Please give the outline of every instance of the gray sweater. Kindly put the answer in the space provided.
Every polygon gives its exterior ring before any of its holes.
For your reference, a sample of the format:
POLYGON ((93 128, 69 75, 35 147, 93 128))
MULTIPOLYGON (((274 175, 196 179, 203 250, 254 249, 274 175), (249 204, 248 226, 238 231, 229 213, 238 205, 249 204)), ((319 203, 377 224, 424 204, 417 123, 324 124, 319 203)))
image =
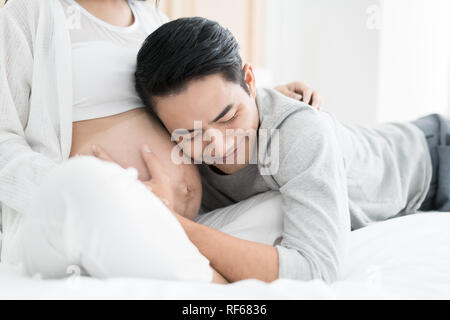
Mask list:
POLYGON ((203 185, 202 213, 228 206, 263 192, 274 190, 281 192, 284 217, 283 239, 276 247, 279 257, 279 277, 303 280, 322 279, 330 283, 339 277, 339 268, 346 249, 347 238, 351 230, 363 227, 374 222, 417 211, 426 196, 431 179, 431 161, 425 137, 421 130, 409 123, 391 123, 369 128, 341 124, 333 116, 286 97, 273 90, 258 89, 257 100, 260 120, 259 137, 256 150, 258 162, 232 175, 220 175, 204 164, 200 166, 203 185))

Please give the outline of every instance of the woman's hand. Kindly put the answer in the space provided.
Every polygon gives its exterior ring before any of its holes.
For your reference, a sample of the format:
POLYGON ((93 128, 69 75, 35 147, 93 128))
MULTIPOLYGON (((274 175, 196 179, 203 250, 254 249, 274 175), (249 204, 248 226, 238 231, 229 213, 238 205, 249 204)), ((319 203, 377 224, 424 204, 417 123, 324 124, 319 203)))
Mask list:
POLYGON ((285 95, 296 100, 302 101, 320 110, 323 106, 323 100, 321 96, 315 91, 305 84, 301 82, 297 81, 298 82, 293 82, 286 85, 279 86, 274 89, 285 95))
MULTIPOLYGON (((160 160, 150 149, 147 145, 141 146, 141 153, 151 178, 151 179, 142 183, 160 199, 175 215, 176 213, 173 206, 175 198, 174 191, 171 187, 169 176, 166 174, 165 169, 160 160)), ((98 145, 92 146, 92 151, 95 157, 105 161, 116 163, 109 154, 98 145)))

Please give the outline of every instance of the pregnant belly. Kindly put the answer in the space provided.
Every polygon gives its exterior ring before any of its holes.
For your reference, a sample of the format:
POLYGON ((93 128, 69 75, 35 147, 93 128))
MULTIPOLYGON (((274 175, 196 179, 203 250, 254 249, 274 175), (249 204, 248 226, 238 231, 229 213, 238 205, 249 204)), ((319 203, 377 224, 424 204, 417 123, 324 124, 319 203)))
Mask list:
POLYGON ((147 144, 150 148, 159 158, 164 166, 172 184, 176 197, 175 210, 182 215, 193 219, 198 211, 201 199, 201 183, 197 168, 192 164, 176 164, 171 161, 171 154, 174 144, 170 139, 169 134, 155 118, 147 114, 144 109, 140 108, 117 115, 98 119, 77 122, 73 122, 73 132, 70 158, 79 155, 93 155, 91 148, 93 144, 99 145, 121 166, 125 168, 132 167, 137 168, 139 180, 144 181, 149 180, 150 176, 140 153, 140 149, 143 144, 147 144))

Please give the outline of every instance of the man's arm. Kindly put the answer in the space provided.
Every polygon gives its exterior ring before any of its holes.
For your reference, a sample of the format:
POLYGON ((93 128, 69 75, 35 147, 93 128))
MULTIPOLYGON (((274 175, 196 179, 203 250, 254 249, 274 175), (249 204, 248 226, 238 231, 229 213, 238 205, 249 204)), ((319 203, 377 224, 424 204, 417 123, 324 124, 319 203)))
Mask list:
POLYGON ((271 282, 278 279, 278 256, 277 251, 274 247, 267 245, 240 239, 231 236, 206 226, 196 223, 177 214, 176 215, 186 232, 189 238, 202 254, 209 259, 211 266, 227 280, 233 282, 249 279, 255 279, 267 282, 271 282))
POLYGON ((279 257, 279 277, 307 281, 315 279, 320 279, 330 283, 338 279, 342 260, 346 249, 347 237, 350 231, 350 218, 344 159, 336 131, 336 124, 330 115, 316 111, 312 108, 303 108, 288 116, 280 127, 279 134, 279 170, 272 175, 278 186, 282 197, 282 209, 284 213, 284 218, 282 240, 276 247, 279 257))
POLYGON ((280 134, 280 171, 272 176, 281 185, 279 190, 283 198, 284 223, 283 238, 281 244, 275 247, 239 239, 180 217, 178 218, 192 242, 209 261, 213 267, 231 282, 252 278, 268 282, 274 281, 280 277, 301 280, 321 279, 330 283, 337 279, 341 260, 346 241, 346 236, 350 229, 350 221, 343 160, 336 137, 328 122, 314 115, 312 109, 305 114, 297 114, 286 120, 280 134), (297 128, 301 128, 302 132, 298 135, 297 128))
POLYGON ((218 284, 228 284, 229 282, 219 273, 213 268, 212 269, 213 273, 213 277, 212 282, 218 284))

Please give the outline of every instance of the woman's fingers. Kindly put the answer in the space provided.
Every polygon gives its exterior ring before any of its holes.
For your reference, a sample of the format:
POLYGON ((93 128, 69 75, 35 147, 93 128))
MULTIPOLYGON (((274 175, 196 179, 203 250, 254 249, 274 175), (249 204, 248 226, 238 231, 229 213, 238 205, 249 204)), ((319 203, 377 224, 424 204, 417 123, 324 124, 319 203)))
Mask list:
POLYGON ((308 89, 308 86, 304 84, 305 83, 299 81, 295 81, 295 82, 290 83, 285 86, 289 89, 287 90, 300 94, 302 94, 307 87, 308 89))
POLYGON ((312 106, 318 109, 318 110, 322 110, 321 109, 323 105, 323 101, 321 97, 319 96, 317 92, 314 92, 312 96, 312 106))
POLYGON ((301 101, 302 100, 301 91, 296 91, 295 85, 294 83, 290 83, 292 84, 277 86, 279 87, 275 87, 275 91, 276 90, 282 94, 290 98, 301 101))
POLYGON ((289 97, 298 101, 302 101, 303 97, 301 94, 298 94, 294 92, 289 92, 288 95, 289 97))
POLYGON ((303 102, 309 105, 311 105, 311 100, 314 92, 310 89, 308 88, 303 91, 303 102))
POLYGON ((115 162, 112 158, 103 148, 98 145, 93 145, 92 148, 93 155, 98 158, 105 161, 111 162, 115 162))
POLYGON ((150 149, 148 145, 144 145, 141 149, 142 155, 145 163, 147 167, 148 171, 152 178, 152 180, 156 180, 164 182, 168 182, 167 179, 168 179, 163 166, 160 160, 150 149))
POLYGON ((302 82, 297 81, 286 85, 290 92, 289 96, 297 100, 302 101, 307 104, 312 106, 320 110, 322 106, 322 100, 317 91, 312 90, 309 86, 302 82))

